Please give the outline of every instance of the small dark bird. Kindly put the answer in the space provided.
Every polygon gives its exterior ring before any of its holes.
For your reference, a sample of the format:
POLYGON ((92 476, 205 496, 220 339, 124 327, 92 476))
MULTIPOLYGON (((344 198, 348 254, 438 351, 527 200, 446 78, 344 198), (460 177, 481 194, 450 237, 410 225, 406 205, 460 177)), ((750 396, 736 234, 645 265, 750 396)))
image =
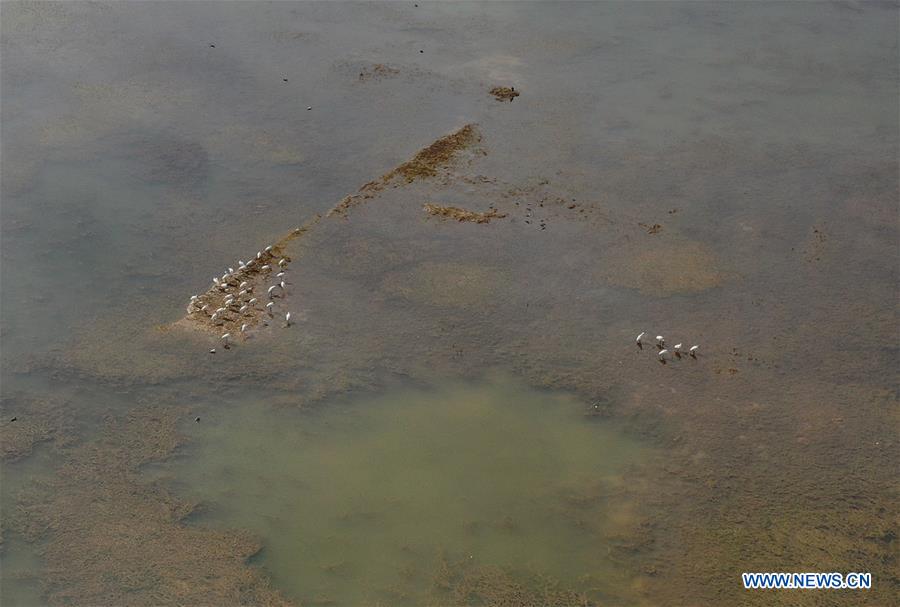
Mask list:
POLYGON ((424 51, 422 50, 418 51, 421 53, 424 53, 424 51))
POLYGON ((210 44, 210 46, 209 44, 210 48, 215 48, 215 44, 210 44))
POLYGON ((200 421, 200 417, 196 417, 195 420, 196 423, 199 423, 200 421))
POLYGON ((10 422, 14 422, 17 421, 17 417, 12 417, 14 418, 11 418, 10 422))
POLYGON ((287 78, 283 78, 284 83, 285 82, 288 82, 288 79, 287 78))

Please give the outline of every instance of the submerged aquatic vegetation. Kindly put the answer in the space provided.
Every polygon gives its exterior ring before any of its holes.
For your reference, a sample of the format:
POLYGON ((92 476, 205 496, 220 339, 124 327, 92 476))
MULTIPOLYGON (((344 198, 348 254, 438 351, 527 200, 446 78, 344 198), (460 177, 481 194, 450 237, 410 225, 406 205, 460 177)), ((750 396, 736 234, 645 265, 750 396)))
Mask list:
POLYGON ((433 605, 441 606, 477 605, 487 607, 587 607, 597 604, 584 593, 567 588, 558 581, 542 574, 522 571, 514 572, 506 568, 489 565, 477 565, 466 557, 450 562, 442 555, 433 576, 433 605))
POLYGON ((30 540, 43 540, 41 554, 50 573, 44 590, 49 604, 137 605, 142 604, 251 604, 265 606, 284 606, 288 604, 257 571, 246 566, 246 561, 260 550, 260 543, 247 532, 205 530, 186 526, 181 522, 197 505, 176 498, 160 486, 141 479, 141 467, 169 456, 182 440, 176 426, 186 411, 176 407, 148 406, 108 421, 98 438, 72 447, 53 477, 22 493, 10 527, 30 540))
POLYGON ((624 245, 611 249, 595 272, 611 284, 636 290, 648 295, 665 296, 703 291, 721 285, 728 276, 721 268, 722 264, 713 251, 699 242, 693 242, 682 238, 672 237, 665 240, 655 241, 649 245, 637 240, 632 246, 624 245))
POLYGON ((3 397, 0 401, 0 461, 13 462, 30 455, 37 444, 48 441, 54 441, 58 447, 64 443, 71 430, 71 412, 67 408, 65 401, 57 399, 42 399, 21 395, 3 397))
POLYGON ((508 278, 505 272, 497 267, 484 264, 469 264, 453 261, 428 261, 417 265, 410 271, 389 273, 382 282, 381 289, 386 295, 403 298, 419 304, 460 307, 482 306, 496 300, 508 285, 508 278))

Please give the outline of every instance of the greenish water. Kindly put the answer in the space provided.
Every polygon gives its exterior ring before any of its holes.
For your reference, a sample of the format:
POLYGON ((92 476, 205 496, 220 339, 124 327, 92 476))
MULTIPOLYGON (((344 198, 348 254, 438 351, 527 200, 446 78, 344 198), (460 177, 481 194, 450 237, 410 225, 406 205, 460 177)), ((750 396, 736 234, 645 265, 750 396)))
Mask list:
POLYGON ((181 492, 206 504, 199 523, 251 529, 262 537, 265 547, 260 560, 278 587, 303 603, 330 600, 346 605, 383 601, 420 604, 434 592, 433 581, 442 561, 469 561, 475 567, 498 567, 520 576, 545 575, 572 589, 585 584, 598 588, 622 583, 608 558, 608 536, 629 522, 629 505, 615 501, 621 470, 641 460, 646 448, 586 415, 590 407, 568 396, 530 390, 508 379, 475 384, 446 382, 430 390, 407 389, 322 407, 310 412, 260 410, 255 407, 229 407, 200 422, 190 455, 174 464, 181 492))

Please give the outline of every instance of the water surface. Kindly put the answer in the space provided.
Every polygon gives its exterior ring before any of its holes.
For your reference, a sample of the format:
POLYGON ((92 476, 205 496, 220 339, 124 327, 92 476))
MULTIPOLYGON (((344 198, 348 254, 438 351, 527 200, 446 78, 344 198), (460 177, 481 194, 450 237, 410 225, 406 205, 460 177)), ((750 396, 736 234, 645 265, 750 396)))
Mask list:
POLYGON ((259 562, 277 585, 302 603, 333 601, 338 604, 452 602, 450 592, 435 585, 440 568, 463 560, 468 568, 501 568, 529 588, 542 576, 596 598, 627 582, 609 555, 612 538, 633 523, 632 504, 622 498, 624 469, 642 462, 646 448, 592 415, 594 408, 569 396, 530 389, 505 377, 474 383, 445 382, 428 389, 397 389, 380 396, 328 403, 306 412, 264 408, 246 403, 226 405, 203 417, 191 432, 195 440, 171 469, 180 493, 202 502, 202 513, 193 517, 194 524, 249 528, 262 536, 265 547, 259 562))

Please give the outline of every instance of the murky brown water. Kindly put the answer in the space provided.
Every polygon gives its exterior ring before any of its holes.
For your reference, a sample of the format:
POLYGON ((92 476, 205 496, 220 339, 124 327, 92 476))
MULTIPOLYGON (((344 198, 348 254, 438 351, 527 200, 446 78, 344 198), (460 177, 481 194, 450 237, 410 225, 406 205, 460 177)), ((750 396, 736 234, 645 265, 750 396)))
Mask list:
MULTIPOLYGON (((430 583, 452 602, 577 604, 584 592, 597 604, 892 604, 900 601, 896 571, 897 356, 897 6, 892 4, 706 3, 484 4, 3 3, 2 8, 2 309, 2 604, 280 604, 310 595, 323 576, 285 573, 314 566, 318 554, 297 555, 273 532, 292 518, 277 509, 301 499, 293 468, 280 475, 226 449, 231 440, 286 453, 268 434, 302 432, 304 415, 325 421, 351 403, 363 409, 350 437, 379 436, 409 391, 454 383, 489 386, 496 372, 510 378, 529 405, 527 438, 563 428, 577 446, 589 432, 642 452, 616 468, 619 504, 629 504, 627 519, 610 531, 611 510, 599 507, 587 522, 604 530, 602 563, 573 566, 582 548, 529 561, 534 545, 568 541, 564 530, 528 539, 522 555, 483 548, 473 567, 451 526, 427 539, 429 550, 447 546, 430 583), (290 328, 274 323, 226 351, 213 338, 176 329, 190 294, 205 291, 210 279, 409 159, 437 139, 471 122, 481 139, 429 173, 398 181, 291 242, 288 294, 277 305, 297 320, 290 328), (875 587, 866 593, 747 593, 740 586, 740 571, 872 571, 875 587), (633 336, 643 330, 703 347, 700 359, 658 364, 652 346, 638 351, 633 336), (428 213, 426 204, 506 215, 487 224, 450 221, 428 213), (530 400, 547 391, 592 414, 573 423, 530 400), (211 463, 226 454, 247 478, 272 479, 263 490, 244 491, 211 463), (490 96, 491 88, 512 85, 522 94, 509 103, 490 96), (529 563, 556 586, 520 575, 529 563)), ((346 447, 347 429, 322 427, 306 455, 346 447)), ((355 581, 391 562, 350 549, 355 581)), ((339 602, 379 600, 354 581, 339 602)), ((412 601, 435 589, 421 580, 407 587, 412 601)), ((388 457, 399 479, 418 468, 388 457)), ((508 492, 539 489, 522 474, 508 492)), ((325 509, 313 499, 301 505, 310 518, 325 509)), ((358 490, 371 499, 388 485, 376 484, 358 490)), ((292 542, 314 532, 291 525, 292 542)), ((485 435, 504 419, 491 414, 485 435)), ((565 481, 547 468, 544 482, 565 481)))

